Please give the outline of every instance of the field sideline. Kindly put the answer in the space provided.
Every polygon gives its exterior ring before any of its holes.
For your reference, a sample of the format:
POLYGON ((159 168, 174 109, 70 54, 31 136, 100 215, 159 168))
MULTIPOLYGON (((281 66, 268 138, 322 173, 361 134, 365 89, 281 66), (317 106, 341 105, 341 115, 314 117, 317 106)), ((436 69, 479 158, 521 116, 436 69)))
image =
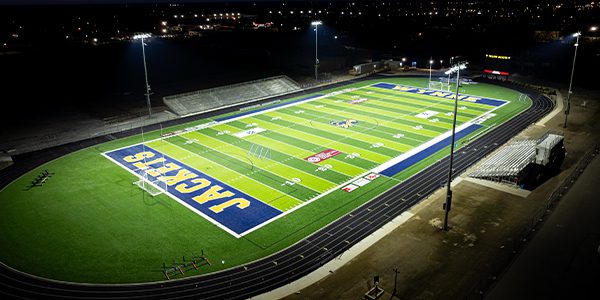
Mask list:
MULTIPOLYGON (((77 282, 143 282, 163 279, 161 266, 203 250, 211 260, 219 263, 188 275, 215 271, 242 264, 275 252, 299 240, 448 154, 448 143, 444 144, 452 124, 453 99, 408 91, 399 85, 425 87, 428 79, 412 78, 387 78, 362 82, 290 100, 276 107, 231 114, 163 130, 163 137, 157 132, 147 133, 142 147, 140 135, 114 141, 76 152, 46 164, 20 178, 0 192, 0 231, 6 239, 0 247, 0 260, 10 266, 39 276, 77 282), (152 197, 132 184, 138 171, 152 158, 135 159, 143 150, 153 151, 154 159, 166 159, 144 167, 155 172, 154 178, 169 183, 168 194, 152 197), (27 189, 28 183, 44 169, 57 173, 42 187, 27 189), (188 178, 172 178, 177 170, 190 172, 188 178)), ((505 101, 478 102, 474 99, 460 100, 457 121, 458 129, 471 128, 457 144, 460 148, 471 138, 507 120, 527 108, 531 102, 521 100, 519 92, 484 84, 463 86, 461 93, 505 101)))

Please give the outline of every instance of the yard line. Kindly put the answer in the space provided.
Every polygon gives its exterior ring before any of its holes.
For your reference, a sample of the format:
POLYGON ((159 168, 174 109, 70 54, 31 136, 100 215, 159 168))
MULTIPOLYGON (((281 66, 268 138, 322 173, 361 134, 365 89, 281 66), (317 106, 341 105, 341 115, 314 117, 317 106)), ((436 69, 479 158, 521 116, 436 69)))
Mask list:
MULTIPOLYGON (((264 144, 280 149, 277 151, 282 151, 282 147, 286 147, 295 149, 299 151, 294 156, 305 158, 319 152, 319 149, 328 148, 325 146, 315 145, 309 142, 305 142, 306 145, 311 144, 312 148, 309 150, 281 141, 273 137, 274 133, 273 131, 267 131, 257 135, 249 136, 248 139, 254 141, 260 141, 264 144)), ((370 166, 366 167, 362 167, 354 164, 350 164, 344 161, 336 160, 337 156, 328 160, 329 164, 335 165, 333 171, 351 177, 355 176, 379 164, 379 163, 368 161, 370 166)), ((259 126, 266 129, 273 128, 274 124, 269 126, 264 123, 259 123, 259 126)), ((284 135, 280 133, 275 133, 279 135, 284 135)), ((285 136, 290 139, 292 139, 292 137, 285 136)), ((260 120, 256 122, 264 122, 260 120)))
MULTIPOLYGON (((425 123, 430 127, 438 129, 435 132, 443 132, 451 127, 451 122, 440 122, 436 123, 426 122, 428 119, 419 118, 415 116, 417 111, 422 112, 426 111, 426 109, 420 109, 415 111, 409 112, 405 110, 401 110, 396 107, 387 107, 383 108, 375 104, 380 99, 370 98, 372 100, 358 104, 347 104, 352 106, 346 108, 335 102, 316 102, 323 104, 324 108, 335 109, 346 111, 356 114, 363 114, 363 113, 371 115, 375 118, 383 120, 383 122, 392 122, 392 124, 402 124, 410 126, 413 126, 425 123), (391 109, 396 113, 390 114, 391 109)), ((437 118, 445 115, 441 114, 434 116, 437 118)), ((347 99, 336 97, 338 100, 347 99)), ((437 109, 435 106, 430 109, 437 109)))
MULTIPOLYGON (((297 199, 309 198, 311 195, 318 194, 318 192, 302 184, 298 184, 292 187, 283 183, 293 178, 285 178, 254 165, 254 161, 248 158, 245 153, 238 155, 230 151, 210 151, 205 153, 206 159, 208 159, 222 165, 240 174, 250 177, 253 175, 257 177, 255 179, 280 191, 289 194, 294 194, 297 199), (249 161, 249 162, 243 160, 245 159, 249 161)), ((176 142, 182 144, 181 148, 187 148, 192 150, 209 148, 195 141, 190 142, 181 136, 177 138, 180 140, 176 142)))
MULTIPOLYGON (((322 186, 335 185, 338 183, 329 180, 326 178, 322 178, 315 175, 282 163, 272 159, 267 162, 261 162, 260 159, 255 162, 258 167, 264 170, 268 170, 273 169, 273 173, 287 179, 294 178, 299 178, 303 179, 300 184, 321 192, 327 189, 322 186), (300 174, 303 174, 311 179, 305 180, 300 174), (280 175, 280 172, 287 174, 287 177, 280 175), (277 171, 276 168, 278 166, 283 169, 277 171), (312 181, 315 181, 309 186, 306 185, 312 181), (313 184, 318 186, 313 186, 313 184)), ((224 141, 222 141, 206 134, 202 134, 198 132, 191 132, 183 136, 186 136, 204 138, 203 142, 207 142, 211 141, 220 145, 230 144, 224 141)), ((240 154, 246 154, 249 149, 242 150, 243 148, 236 148, 240 154)), ((230 145, 229 149, 231 149, 230 145)))
MULTIPOLYGON (((270 116, 277 116, 283 118, 277 121, 285 124, 290 123, 294 126, 285 126, 290 131, 296 132, 300 136, 306 136, 311 141, 324 146, 328 146, 337 150, 348 153, 359 152, 363 153, 362 157, 366 157, 370 160, 379 163, 386 161, 392 156, 369 150, 368 145, 367 148, 356 144, 365 144, 364 142, 355 140, 356 139, 351 138, 351 134, 344 136, 339 136, 341 135, 331 133, 315 127, 311 127, 308 119, 300 119, 307 124, 305 125, 288 121, 290 119, 294 119, 291 115, 276 113, 271 113, 270 116), (325 137, 322 135, 335 135, 336 139, 325 137)), ((267 115, 263 118, 261 115, 261 120, 271 122, 266 118, 270 119, 267 115)))
MULTIPOLYGON (((244 184, 240 185, 238 184, 234 186, 241 191, 263 202, 269 203, 271 201, 264 201, 265 195, 273 194, 272 201, 283 197, 287 197, 301 203, 304 201, 297 198, 292 195, 286 194, 250 177, 242 175, 226 167, 205 158, 197 155, 193 152, 180 146, 168 141, 167 146, 174 147, 185 153, 189 154, 186 159, 186 163, 193 167, 198 171, 206 174, 220 181, 227 183, 233 181, 237 181, 237 178, 244 177, 244 180, 249 181, 248 185, 244 184), (221 168, 226 173, 231 173, 237 175, 239 175, 226 178, 221 178, 224 176, 220 174, 208 173, 201 170, 200 163, 205 166, 221 168)), ((185 162, 177 155, 166 153, 180 161, 185 162)), ((158 143, 159 142, 151 142, 147 144, 158 143)), ((162 147, 159 143, 156 147, 162 147)), ((160 151, 164 151, 164 147, 160 151)))

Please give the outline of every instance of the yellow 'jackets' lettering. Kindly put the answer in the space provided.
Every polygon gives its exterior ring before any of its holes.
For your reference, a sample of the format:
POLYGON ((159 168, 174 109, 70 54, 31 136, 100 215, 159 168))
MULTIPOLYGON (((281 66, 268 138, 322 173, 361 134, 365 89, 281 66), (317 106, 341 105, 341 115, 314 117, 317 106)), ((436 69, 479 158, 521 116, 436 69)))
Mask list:
POLYGON ((211 210, 216 213, 221 213, 224 209, 234 205, 237 205, 238 208, 241 209, 247 208, 250 204, 251 203, 247 200, 242 198, 237 198, 230 200, 218 205, 213 206, 209 208, 211 210))
POLYGON ((200 203, 201 204, 214 200, 227 197, 231 197, 235 194, 230 191, 227 191, 227 190, 221 193, 219 191, 223 189, 222 187, 218 185, 214 185, 209 189, 202 194, 192 198, 194 200, 200 203))
POLYGON ((143 160, 145 158, 151 158, 155 156, 154 152, 146 151, 145 152, 141 152, 136 154, 132 156, 126 156, 123 158, 126 162, 130 162, 131 163, 143 160))
POLYGON ((195 191, 206 187, 210 185, 212 183, 206 179, 202 178, 196 178, 198 179, 194 179, 190 182, 198 184, 191 187, 188 187, 186 183, 182 183, 176 186, 176 190, 182 193, 191 193, 195 191))
POLYGON ((158 168, 159 169, 149 171, 148 174, 152 175, 152 176, 156 177, 162 174, 168 173, 168 172, 181 169, 182 168, 178 165, 174 163, 168 163, 158 168))
POLYGON ((166 183, 170 186, 174 185, 188 179, 190 179, 198 177, 198 175, 189 171, 185 169, 178 171, 176 175, 170 176, 162 176, 157 179, 160 180, 166 183))

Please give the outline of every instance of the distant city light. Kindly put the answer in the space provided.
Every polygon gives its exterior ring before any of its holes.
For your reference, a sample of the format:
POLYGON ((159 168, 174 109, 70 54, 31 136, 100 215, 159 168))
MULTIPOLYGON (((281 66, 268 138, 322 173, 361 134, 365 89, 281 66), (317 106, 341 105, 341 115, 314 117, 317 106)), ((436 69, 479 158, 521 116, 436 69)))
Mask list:
POLYGON ((96 43, 98 42, 98 39, 97 38, 93 38, 93 42, 96 43))
POLYGON ((164 27, 162 30, 162 33, 166 33, 167 31, 166 27, 165 29, 164 27))
POLYGON ((591 26, 590 29, 590 31, 595 31, 599 28, 596 26, 591 26))
POLYGON ((162 26, 166 26, 167 24, 167 22, 166 21, 162 21, 161 24, 162 26))

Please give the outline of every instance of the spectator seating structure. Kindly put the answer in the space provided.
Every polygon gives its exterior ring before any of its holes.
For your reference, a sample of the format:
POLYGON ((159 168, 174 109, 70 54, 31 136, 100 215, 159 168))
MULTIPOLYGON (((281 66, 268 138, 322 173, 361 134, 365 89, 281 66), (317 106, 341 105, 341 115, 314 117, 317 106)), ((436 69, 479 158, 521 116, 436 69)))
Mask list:
POLYGON ((278 76, 268 78, 245 82, 214 88, 202 90, 169 96, 163 98, 165 104, 175 113, 180 116, 186 116, 210 111, 218 109, 269 98, 291 93, 301 90, 300 86, 294 81, 286 76, 278 76))
POLYGON ((527 174, 527 170, 530 165, 536 161, 536 140, 523 140, 510 143, 502 148, 492 156, 484 162, 469 175, 471 177, 520 185, 519 184, 527 174))

